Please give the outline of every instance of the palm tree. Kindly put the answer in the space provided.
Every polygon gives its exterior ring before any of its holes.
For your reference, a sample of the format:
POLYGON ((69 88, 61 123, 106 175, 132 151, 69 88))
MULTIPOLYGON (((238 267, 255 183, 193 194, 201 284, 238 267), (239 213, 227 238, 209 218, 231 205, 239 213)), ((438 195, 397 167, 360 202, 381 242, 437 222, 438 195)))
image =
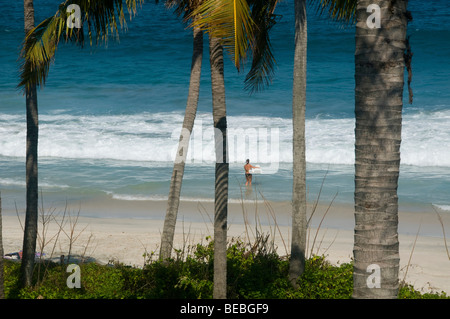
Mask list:
POLYGON ((306 220, 306 168, 305 145, 305 120, 306 98, 306 63, 307 41, 307 29, 306 0, 295 0, 294 4, 295 18, 295 44, 294 61, 292 118, 293 122, 293 182, 292 205, 292 229, 291 254, 289 268, 289 279, 292 285, 296 288, 298 277, 304 272, 305 262, 306 238, 307 223, 306 220))
MULTIPOLYGON (((193 51, 190 80, 189 90, 185 114, 174 165, 168 197, 168 201, 162 236, 161 239, 160 258, 164 260, 170 257, 173 244, 175 230, 180 198, 182 182, 189 143, 189 139, 192 132, 196 115, 199 95, 203 49, 203 31, 197 27, 193 27, 193 51)), ((177 6, 176 11, 178 15, 185 14, 185 20, 187 20, 193 8, 197 7, 198 1, 193 0, 183 1, 175 1, 167 2, 168 6, 177 6)))
MULTIPOLYGON (((28 86, 25 90, 26 102, 27 134, 26 135, 26 213, 24 234, 23 243, 23 252, 20 272, 21 274, 21 284, 23 287, 31 285, 34 265, 36 242, 38 227, 38 112, 36 84, 28 86)), ((34 28, 34 11, 33 0, 24 0, 24 11, 25 35, 34 28)))
MULTIPOLYGON (((306 167, 305 144, 305 121, 306 99, 307 43, 307 25, 306 0, 294 0, 295 24, 295 40, 294 63, 293 86, 293 182, 292 209, 292 229, 291 252, 289 272, 289 278, 292 285, 297 288, 297 280, 304 271, 305 261, 307 221, 306 216, 306 167)), ((317 8, 321 13, 327 10, 334 17, 339 20, 348 22, 352 19, 355 8, 356 0, 321 0, 317 8)))
POLYGON ((355 44, 355 188, 354 279, 353 298, 396 298, 398 293, 399 250, 398 233, 398 198, 397 191, 400 166, 400 153, 404 79, 404 68, 410 62, 411 56, 407 43, 407 24, 411 14, 407 10, 408 0, 390 1, 354 0, 348 1, 347 6, 338 6, 330 0, 323 0, 333 18, 352 20, 353 14, 356 19, 355 44), (372 28, 367 22, 371 13, 366 11, 370 5, 378 5, 382 14, 380 28, 372 28), (377 275, 381 276, 377 280, 371 281, 377 275), (371 273, 372 269, 377 269, 377 273, 371 273))
POLYGON ((356 118, 355 139, 355 196, 354 275, 353 298, 396 298, 398 293, 399 252, 398 231, 398 199, 397 192, 400 164, 400 154, 405 59, 407 24, 407 0, 389 1, 358 0, 357 20, 355 38, 356 43, 355 56, 355 114, 356 118), (383 15, 381 19, 381 28, 370 29, 366 22, 369 14, 365 10, 371 3, 379 6, 383 15), (380 286, 376 287, 368 282, 372 273, 368 273, 371 265, 376 265, 380 270, 380 286))
POLYGON ((214 277, 213 298, 218 299, 225 299, 227 291, 227 226, 228 204, 228 178, 229 168, 227 148, 227 127, 224 76, 223 48, 227 49, 233 59, 235 66, 239 70, 242 62, 245 61, 245 56, 250 49, 254 50, 252 69, 249 73, 246 80, 251 83, 253 88, 264 83, 266 75, 271 72, 273 54, 268 53, 268 30, 272 25, 267 23, 262 10, 267 10, 267 6, 254 6, 261 10, 256 16, 262 23, 258 25, 260 32, 254 33, 256 28, 246 1, 242 0, 212 0, 200 5, 193 13, 196 18, 193 25, 209 32, 211 76, 213 101, 213 114, 216 162, 215 171, 215 197, 214 230, 214 277), (261 44, 257 51, 255 43, 261 44), (229 37, 230 32, 233 36, 229 37))
MULTIPOLYGON (((294 287, 297 287, 297 280, 304 271, 305 263, 306 237, 307 226, 306 211, 306 167, 305 144, 305 121, 306 99, 307 43, 307 25, 306 0, 294 0, 295 26, 295 40, 294 63, 293 86, 293 181, 292 208, 292 229, 291 252, 289 272, 289 280, 294 287)), ((322 12, 326 9, 339 20, 349 21, 354 11, 354 4, 357 1, 341 0, 321 0, 317 8, 322 12)))
MULTIPOLYGON (((55 15, 46 19, 34 28, 34 9, 32 0, 24 0, 25 32, 25 38, 20 57, 22 61, 19 87, 23 88, 26 98, 27 123, 26 160, 26 215, 23 245, 23 256, 20 273, 21 273, 21 286, 30 286, 32 282, 38 226, 38 115, 36 87, 39 85, 43 86, 59 42, 62 37, 79 45, 84 46, 84 28, 76 29, 70 29, 67 25, 67 7, 71 4, 78 4, 82 13, 82 23, 86 22, 88 27, 88 33, 91 45, 95 35, 96 44, 101 40, 107 42, 110 28, 118 37, 118 21, 122 27, 125 22, 122 0, 104 1, 101 6, 97 3, 82 1, 67 1, 60 5, 55 15)), ((136 12, 136 4, 142 0, 125 0, 130 14, 136 12)))
POLYGON ((215 172, 215 201, 214 224, 214 278, 213 297, 216 299, 226 299, 227 283, 227 225, 228 203, 228 178, 229 168, 227 148, 227 126, 224 75, 223 49, 218 38, 211 36, 209 37, 210 46, 211 85, 212 89, 213 117, 215 141, 215 153, 216 157, 215 172))

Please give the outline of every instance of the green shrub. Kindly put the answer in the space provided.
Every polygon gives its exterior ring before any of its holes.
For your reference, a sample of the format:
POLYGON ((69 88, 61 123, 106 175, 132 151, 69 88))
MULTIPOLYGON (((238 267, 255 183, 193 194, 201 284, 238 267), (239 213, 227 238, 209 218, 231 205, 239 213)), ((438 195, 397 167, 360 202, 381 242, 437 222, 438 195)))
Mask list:
POLYGON ((324 256, 314 256, 306 261, 305 270, 299 281, 299 291, 295 293, 301 298, 316 299, 346 299, 351 298, 353 287, 353 263, 344 263, 339 266, 335 266, 326 261, 324 256))
MULTIPOLYGON (((66 281, 69 275, 66 271, 67 266, 53 263, 36 265, 41 269, 34 273, 35 286, 18 290, 20 263, 8 261, 5 264, 5 290, 6 298, 40 298, 51 299, 55 298, 88 299, 153 298, 200 298, 205 299, 212 298, 213 288, 213 242, 208 239, 207 243, 190 247, 191 251, 185 256, 178 254, 177 258, 163 262, 158 260, 149 262, 143 269, 118 264, 114 265, 100 265, 96 263, 80 264, 81 272, 81 288, 67 288, 66 281)), ((230 243, 227 254, 228 264, 227 263, 228 298, 235 299, 259 298, 270 299, 291 299, 295 298, 322 299, 334 299, 351 298, 353 286, 353 262, 337 265, 331 265, 324 256, 314 256, 306 261, 304 272, 298 281, 298 289, 294 289, 288 279, 289 262, 268 249, 251 249, 240 240, 230 243)), ((399 299, 408 299, 449 298, 444 292, 422 294, 409 285, 403 285, 399 291, 399 299)))
POLYGON ((449 299, 450 297, 446 293, 442 291, 439 293, 440 292, 428 293, 422 293, 414 288, 412 285, 406 284, 402 284, 399 290, 398 298, 401 299, 449 299))

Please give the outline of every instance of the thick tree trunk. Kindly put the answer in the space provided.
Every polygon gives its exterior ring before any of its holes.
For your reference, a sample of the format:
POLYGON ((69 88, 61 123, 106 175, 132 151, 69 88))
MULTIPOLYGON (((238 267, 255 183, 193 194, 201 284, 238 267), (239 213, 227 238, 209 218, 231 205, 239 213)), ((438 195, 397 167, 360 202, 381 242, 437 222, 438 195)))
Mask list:
POLYGON ((163 260, 170 258, 173 245, 174 236, 179 205, 182 182, 184 173, 185 163, 188 151, 190 136, 192 132, 196 115, 199 96, 203 48, 203 32, 198 28, 194 28, 193 35, 193 52, 191 69, 190 82, 188 97, 183 125, 175 160, 168 198, 168 202, 161 242, 160 257, 163 260))
POLYGON ((305 262, 306 236, 307 225, 306 216, 306 169, 305 146, 305 119, 306 97, 306 72, 307 50, 307 29, 306 0, 295 0, 295 44, 294 67, 293 90, 293 189, 292 212, 292 231, 291 254, 289 276, 291 282, 295 287, 298 277, 304 272, 305 262))
POLYGON ((397 192, 400 164, 400 154, 404 76, 407 21, 406 15, 407 1, 403 0, 389 1, 360 0, 357 6, 357 13, 355 63, 355 114, 356 118, 355 139, 355 187, 354 280, 353 298, 396 298, 398 293, 399 253, 398 230, 398 201, 397 192), (371 13, 366 10, 371 3, 380 6, 381 28, 370 28, 367 20, 371 13))
MULTIPOLYGON (((21 282, 22 286, 30 286, 32 282, 38 226, 38 110, 36 84, 31 87, 26 89, 26 103, 27 125, 26 150, 26 214, 23 245, 23 257, 21 265, 21 282)), ((24 0, 25 33, 27 33, 34 27, 34 9, 32 0, 24 0)))
POLYGON ((216 168, 215 166, 215 207, 214 230, 214 280, 213 297, 216 299, 225 299, 227 291, 227 231, 228 177, 229 167, 227 153, 227 126, 224 77, 224 73, 223 50, 218 39, 210 37, 210 57, 211 71, 213 110, 213 116, 215 140, 216 168))

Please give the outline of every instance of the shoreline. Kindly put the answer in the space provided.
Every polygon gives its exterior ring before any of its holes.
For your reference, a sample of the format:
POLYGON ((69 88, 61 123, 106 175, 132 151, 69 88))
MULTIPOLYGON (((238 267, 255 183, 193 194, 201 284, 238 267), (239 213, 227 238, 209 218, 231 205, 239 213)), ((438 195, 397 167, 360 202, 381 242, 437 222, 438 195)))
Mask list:
MULTIPOLYGON (((74 235, 79 236, 73 244, 72 254, 89 256, 104 264, 113 261, 139 267, 144 265, 144 253, 158 253, 167 201, 134 201, 112 200, 110 201, 93 201, 85 203, 75 209, 69 207, 66 216, 66 233, 71 223, 75 224, 74 235), (97 216, 87 216, 86 212, 97 212, 97 216), (132 212, 132 216, 126 218, 125 211, 132 212), (81 212, 75 225, 78 208, 81 212)), ((399 279, 403 279, 413 247, 415 247, 407 273, 406 282, 423 292, 444 291, 450 294, 450 261, 447 255, 441 226, 435 213, 423 212, 399 211, 400 272, 399 279), (419 225, 420 231, 414 246, 419 225)), ((261 233, 270 233, 281 257, 290 253, 290 204, 286 202, 247 203, 242 204, 232 203, 228 204, 228 238, 239 238, 246 242, 254 242, 256 226, 261 233)), ((353 253, 353 231, 354 225, 353 206, 343 204, 333 204, 321 224, 321 220, 328 208, 328 204, 319 203, 312 219, 307 249, 308 253, 314 245, 314 254, 324 254, 329 262, 336 264, 352 261, 353 253)), ((174 244, 176 248, 185 249, 198 243, 206 243, 206 236, 213 236, 213 202, 191 202, 181 201, 179 211, 174 244)), ((3 214, 3 243, 5 254, 21 250, 23 234, 17 215, 3 214)), ((53 241, 47 245, 43 252, 49 256, 54 249, 53 256, 67 255, 70 240, 61 232, 57 244, 53 249, 53 241)), ((55 221, 47 225, 47 242, 59 229, 55 221)), ((450 224, 450 215, 442 212, 441 216, 446 230, 450 224)), ((308 203, 308 215, 312 209, 312 204, 308 203)), ((23 225, 24 214, 19 214, 23 225)), ((63 215, 56 212, 58 220, 63 215)), ((43 227, 40 218, 39 229, 43 227)))

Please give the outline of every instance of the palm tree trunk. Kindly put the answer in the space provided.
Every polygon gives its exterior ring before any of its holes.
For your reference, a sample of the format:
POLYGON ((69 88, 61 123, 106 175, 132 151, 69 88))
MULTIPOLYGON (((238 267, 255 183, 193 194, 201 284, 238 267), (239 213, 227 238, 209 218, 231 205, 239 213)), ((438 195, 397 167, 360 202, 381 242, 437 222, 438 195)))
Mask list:
POLYGON ((306 169, 305 146, 305 119, 306 97, 306 71, 307 49, 307 29, 306 0, 295 0, 295 44, 293 90, 293 189, 292 212, 292 231, 291 254, 289 273, 289 278, 292 285, 297 286, 296 282, 299 276, 303 273, 305 265, 306 233, 307 226, 306 217, 306 169))
POLYGON ((199 96, 203 48, 203 32, 198 28, 194 28, 193 35, 193 52, 191 69, 190 82, 188 97, 183 125, 175 160, 168 198, 168 202, 161 243, 160 258, 163 260, 170 258, 173 245, 174 236, 179 205, 182 182, 189 143, 190 136, 192 132, 196 115, 199 96))
MULTIPOLYGON (((38 224, 38 110, 36 85, 32 85, 31 88, 26 88, 26 103, 27 125, 26 150, 26 214, 23 245, 23 257, 21 265, 21 282, 22 286, 30 286, 32 283, 32 276, 33 272, 35 255, 38 224)), ((27 33, 34 27, 34 9, 32 0, 24 0, 25 33, 27 33)))
POLYGON ((355 139, 355 195, 354 270, 354 298, 396 298, 398 293, 399 253, 398 230, 398 201, 397 192, 400 164, 400 153, 404 78, 407 19, 406 14, 407 0, 392 1, 370 0, 359 0, 357 8, 357 14, 355 62, 355 114, 356 118, 355 139), (366 10, 370 4, 378 4, 381 9, 381 28, 370 29, 366 22, 369 15, 366 10), (379 269, 379 273, 371 271, 373 265, 379 269))
POLYGON ((212 89, 213 111, 213 116, 215 140, 216 168, 215 166, 215 206, 214 229, 214 280, 213 297, 216 299, 226 299, 227 285, 227 221, 228 187, 228 177, 229 167, 227 155, 227 131, 226 108, 225 96, 224 73, 223 49, 218 39, 210 36, 210 58, 212 89))

